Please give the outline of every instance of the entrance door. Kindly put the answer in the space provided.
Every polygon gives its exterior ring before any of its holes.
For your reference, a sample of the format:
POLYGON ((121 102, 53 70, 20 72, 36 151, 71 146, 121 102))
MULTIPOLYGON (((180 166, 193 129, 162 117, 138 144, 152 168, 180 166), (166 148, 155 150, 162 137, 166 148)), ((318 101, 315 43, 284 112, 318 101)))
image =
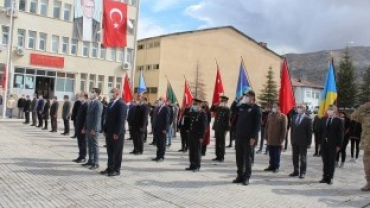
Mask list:
POLYGON ((55 80, 55 78, 43 77, 36 77, 36 82, 35 93, 38 95, 43 95, 44 98, 49 99, 53 96, 54 96, 55 80))

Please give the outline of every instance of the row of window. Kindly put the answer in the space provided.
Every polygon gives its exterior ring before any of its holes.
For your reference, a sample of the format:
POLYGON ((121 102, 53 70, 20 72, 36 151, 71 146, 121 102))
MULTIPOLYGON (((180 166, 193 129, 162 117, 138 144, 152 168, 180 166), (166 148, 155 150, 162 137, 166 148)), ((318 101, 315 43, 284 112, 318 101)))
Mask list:
POLYGON ((152 43, 140 44, 138 46, 138 50, 141 50, 155 48, 160 47, 160 42, 150 42, 152 43))
MULTIPOLYGON (((84 57, 98 58, 105 60, 107 59, 111 61, 124 62, 126 61, 133 64, 134 50, 129 48, 123 49, 109 48, 109 57, 107 57, 106 52, 108 49, 103 47, 97 43, 83 42, 82 45, 82 51, 80 55, 84 57)), ((27 31, 23 29, 18 29, 17 34, 17 46, 30 49, 43 51, 47 51, 47 44, 48 34, 42 32, 30 31, 32 30, 27 31), (26 36, 27 38, 27 45, 26 42, 26 36)), ((51 39, 50 52, 57 53, 72 55, 77 55, 78 47, 78 41, 79 40, 67 37, 62 37, 55 35, 51 35, 51 39)), ((2 26, 2 44, 7 44, 9 35, 9 26, 2 26)))
MULTIPOLYGON (((158 88, 156 87, 148 87, 147 89, 147 93, 150 94, 157 94, 158 92, 158 88)), ((138 88, 136 88, 138 87, 134 88, 134 92, 137 93, 138 93, 138 88)))
POLYGON ((306 98, 319 99, 320 99, 320 93, 318 92, 313 91, 309 90, 306 90, 305 93, 306 98))
POLYGON ((108 94, 112 89, 116 87, 116 88, 121 89, 122 87, 122 77, 120 77, 108 76, 107 83, 107 85, 104 84, 104 75, 87 74, 83 73, 81 74, 80 85, 80 91, 83 92, 87 92, 92 90, 92 88, 97 88, 101 89, 102 92, 106 92, 108 94))
POLYGON ((160 65, 158 64, 152 64, 154 65, 139 66, 137 66, 137 68, 139 71, 142 70, 150 70, 155 69, 153 70, 158 70, 160 65))

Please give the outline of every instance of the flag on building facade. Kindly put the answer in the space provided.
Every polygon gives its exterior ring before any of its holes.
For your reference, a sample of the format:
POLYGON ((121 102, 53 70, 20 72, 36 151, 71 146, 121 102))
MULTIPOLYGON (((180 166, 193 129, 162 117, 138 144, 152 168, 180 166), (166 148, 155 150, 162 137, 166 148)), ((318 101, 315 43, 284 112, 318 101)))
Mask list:
POLYGON ((171 103, 177 103, 178 101, 176 96, 171 85, 169 81, 167 79, 167 86, 166 95, 166 99, 167 101, 171 101, 171 103))
POLYGON ((325 116, 327 109, 328 111, 329 106, 334 104, 337 99, 338 96, 334 70, 333 61, 331 61, 329 65, 328 71, 327 74, 325 86, 320 98, 319 107, 318 116, 321 117, 325 116))
POLYGON ((280 109, 282 113, 287 114, 295 107, 295 99, 293 91, 293 89, 290 77, 289 72, 287 61, 288 60, 284 59, 282 64, 281 75, 281 84, 280 88, 279 99, 280 109))
POLYGON ((147 92, 147 90, 146 83, 144 77, 142 73, 142 69, 140 72, 139 82, 138 91, 137 93, 140 94, 142 94, 146 92, 147 92))
POLYGON ((193 96, 191 92, 191 90, 187 81, 185 80, 184 96, 183 99, 182 108, 184 109, 188 106, 192 104, 193 96))
POLYGON ((217 72, 215 84, 213 97, 212 101, 212 105, 217 105, 221 102, 220 97, 223 93, 224 94, 223 82, 222 81, 220 72, 219 67, 217 64, 217 72))
POLYGON ((249 78, 246 73, 246 70, 244 66, 243 62, 241 62, 239 76, 236 91, 236 98, 238 98, 242 96, 244 92, 251 88, 249 78))
POLYGON ((128 103, 132 101, 133 99, 133 95, 129 79, 128 74, 126 74, 123 85, 123 91, 122 89, 123 94, 122 97, 126 103, 128 103))
POLYGON ((127 4, 118 1, 108 0, 104 0, 103 23, 103 45, 106 47, 127 47, 127 4))

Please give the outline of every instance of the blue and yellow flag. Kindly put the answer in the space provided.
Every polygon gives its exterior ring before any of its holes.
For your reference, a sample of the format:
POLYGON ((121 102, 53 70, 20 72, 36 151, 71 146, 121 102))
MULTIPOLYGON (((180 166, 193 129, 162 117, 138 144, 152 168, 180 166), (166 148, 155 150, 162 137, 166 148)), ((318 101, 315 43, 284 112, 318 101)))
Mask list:
POLYGON ((333 62, 331 61, 329 66, 324 89, 321 95, 319 106, 319 107, 318 115, 320 118, 325 116, 327 109, 328 111, 329 106, 334 104, 334 103, 337 99, 338 94, 337 92, 337 88, 336 84, 334 71, 333 62))

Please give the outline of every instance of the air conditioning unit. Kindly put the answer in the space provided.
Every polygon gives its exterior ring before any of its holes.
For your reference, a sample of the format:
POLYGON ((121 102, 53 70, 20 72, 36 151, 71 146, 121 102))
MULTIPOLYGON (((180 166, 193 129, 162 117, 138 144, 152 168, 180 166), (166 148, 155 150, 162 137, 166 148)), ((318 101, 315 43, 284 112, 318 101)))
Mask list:
MULTIPOLYGON (((11 8, 7 8, 6 11, 7 16, 10 17, 11 15, 11 8)), ((18 11, 14 9, 13 10, 13 16, 14 18, 18 17, 18 11)))
POLYGON ((17 55, 22 56, 24 56, 24 48, 22 47, 17 47, 17 55))
POLYGON ((125 63, 122 63, 122 70, 127 70, 131 69, 131 63, 127 62, 123 62, 125 63))

